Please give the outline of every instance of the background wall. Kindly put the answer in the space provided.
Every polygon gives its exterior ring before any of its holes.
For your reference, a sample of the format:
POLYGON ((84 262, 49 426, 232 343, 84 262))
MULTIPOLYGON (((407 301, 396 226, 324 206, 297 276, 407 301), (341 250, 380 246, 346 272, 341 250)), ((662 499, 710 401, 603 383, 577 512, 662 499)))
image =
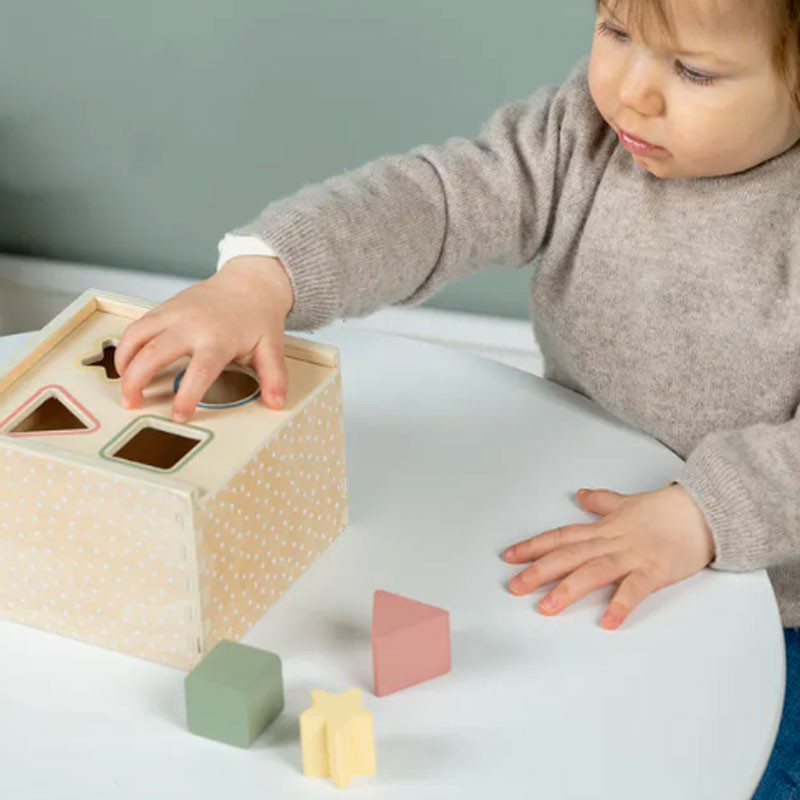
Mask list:
MULTIPOLYGON (((530 93, 540 84, 561 82, 577 59, 589 51, 594 15, 592 0, 520 3, 516 0, 183 0, 4 0, 0 33, 0 251, 203 278, 214 270, 217 241, 226 230, 254 217, 265 204, 313 182, 383 155, 457 135, 472 137, 495 107, 530 93)), ((509 316, 527 317, 529 271, 494 268, 445 287, 425 305, 509 316)))

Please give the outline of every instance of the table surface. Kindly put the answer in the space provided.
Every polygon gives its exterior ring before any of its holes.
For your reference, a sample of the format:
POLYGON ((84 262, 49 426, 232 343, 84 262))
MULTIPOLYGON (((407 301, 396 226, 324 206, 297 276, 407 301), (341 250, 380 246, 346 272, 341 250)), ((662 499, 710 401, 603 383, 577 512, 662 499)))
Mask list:
MULTIPOLYGON (((748 799, 760 778, 776 735, 785 682, 783 639, 777 608, 766 572, 724 573, 709 569, 649 596, 618 631, 605 631, 598 623, 614 587, 600 588, 553 618, 535 609, 547 586, 527 597, 512 597, 505 584, 515 570, 499 557, 506 545, 557 525, 595 520, 572 499, 581 485, 642 492, 668 484, 680 467, 681 459, 661 444, 617 420, 589 399, 536 376, 438 345, 338 326, 299 335, 336 345, 341 351, 350 511, 350 526, 241 640, 282 656, 286 698, 285 711, 248 750, 194 736, 185 729, 183 672, 6 621, 0 621, 0 783, 3 797, 26 798, 204 798, 333 797, 340 791, 328 780, 303 777, 298 722, 314 687, 336 692, 359 686, 374 717, 378 770, 376 776, 356 778, 347 790, 365 798, 482 798, 493 792, 554 800, 627 800, 748 799), (449 609, 452 633, 452 673, 383 698, 372 695, 370 628, 373 591, 380 588, 449 609)), ((19 336, 0 339, 0 360, 24 340, 19 336)))

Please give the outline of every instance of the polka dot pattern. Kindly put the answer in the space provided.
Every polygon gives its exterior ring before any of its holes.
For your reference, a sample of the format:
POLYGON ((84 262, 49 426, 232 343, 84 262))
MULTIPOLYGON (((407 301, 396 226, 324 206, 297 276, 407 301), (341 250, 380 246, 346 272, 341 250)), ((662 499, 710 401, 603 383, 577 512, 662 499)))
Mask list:
POLYGON ((166 664, 185 663, 187 653, 197 649, 198 621, 193 619, 191 585, 196 582, 194 563, 190 559, 183 521, 192 517, 188 496, 117 476, 98 468, 83 468, 3 443, 0 451, 0 617, 166 664))
POLYGON ((101 465, 84 467, 31 450, 11 438, 0 438, 0 611, 2 618, 186 670, 191 669, 220 638, 238 639, 314 560, 347 524, 347 492, 340 374, 339 370, 288 420, 215 496, 205 495, 198 503, 194 495, 115 473, 101 465))
POLYGON ((344 433, 340 374, 337 370, 333 379, 276 433, 265 446, 212 500, 207 498, 198 513, 200 576, 204 626, 204 651, 208 650, 222 638, 239 639, 307 568, 347 524, 347 494, 344 433))

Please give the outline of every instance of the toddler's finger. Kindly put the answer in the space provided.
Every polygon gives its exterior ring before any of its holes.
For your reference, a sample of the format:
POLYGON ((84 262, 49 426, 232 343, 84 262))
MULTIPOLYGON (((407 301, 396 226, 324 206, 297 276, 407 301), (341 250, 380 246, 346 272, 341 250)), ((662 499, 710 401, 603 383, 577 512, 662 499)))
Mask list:
POLYGON ((601 621, 603 627, 609 629, 617 628, 627 617, 634 608, 644 599, 658 588, 656 582, 651 578, 639 572, 631 572, 621 581, 601 621))
POLYGON ((188 345, 172 331, 163 332, 149 341, 140 349, 129 363, 122 376, 122 403, 125 408, 132 408, 136 407, 141 403, 143 391, 158 371, 188 353, 188 345))
POLYGON ((173 418, 179 422, 186 422, 194 413, 198 404, 211 385, 219 376, 230 360, 221 349, 204 349, 195 352, 181 380, 180 385, 173 404, 173 418))
POLYGON ((577 585, 584 579, 578 576, 588 563, 593 565, 587 577, 594 579, 602 578, 599 567, 607 573, 611 570, 621 574, 624 570, 617 555, 609 552, 609 543, 599 539, 593 539, 577 544, 558 548, 538 559, 510 580, 509 587, 514 594, 526 594, 543 585, 572 573, 572 582, 577 585))
POLYGON ((130 324, 124 332, 115 350, 114 365, 119 375, 123 375, 130 362, 142 346, 157 335, 161 333, 164 328, 164 323, 159 316, 151 312, 130 324))
POLYGON ((281 409, 284 405, 288 387, 288 375, 284 358, 284 349, 283 336, 279 335, 268 339, 263 337, 255 349, 253 359, 253 366, 258 374, 263 400, 268 406, 276 410, 281 409))
POLYGON ((515 563, 530 561, 543 555, 558 547, 573 544, 578 544, 594 537, 597 529, 595 523, 580 523, 564 526, 543 532, 535 536, 511 546, 503 554, 507 562, 515 563))

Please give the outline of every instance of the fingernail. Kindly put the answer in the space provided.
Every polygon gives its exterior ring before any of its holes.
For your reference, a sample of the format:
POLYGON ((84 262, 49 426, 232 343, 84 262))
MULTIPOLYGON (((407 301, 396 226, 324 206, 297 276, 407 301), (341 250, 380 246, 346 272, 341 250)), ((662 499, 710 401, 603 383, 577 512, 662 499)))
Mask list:
POLYGON ((601 620, 602 624, 607 626, 616 627, 624 621, 624 614, 617 609, 613 609, 610 607, 605 613, 601 620))
POLYGON ((515 547, 510 547, 505 551, 504 556, 505 558, 509 558, 513 556, 515 551, 515 547))
POLYGON ((542 600, 540 604, 541 608, 549 611, 557 608, 558 604, 557 600, 549 595, 542 600))
POLYGON ((174 416, 174 420, 177 422, 181 423, 185 423, 187 421, 188 417, 185 415, 181 413, 176 413, 174 416))

